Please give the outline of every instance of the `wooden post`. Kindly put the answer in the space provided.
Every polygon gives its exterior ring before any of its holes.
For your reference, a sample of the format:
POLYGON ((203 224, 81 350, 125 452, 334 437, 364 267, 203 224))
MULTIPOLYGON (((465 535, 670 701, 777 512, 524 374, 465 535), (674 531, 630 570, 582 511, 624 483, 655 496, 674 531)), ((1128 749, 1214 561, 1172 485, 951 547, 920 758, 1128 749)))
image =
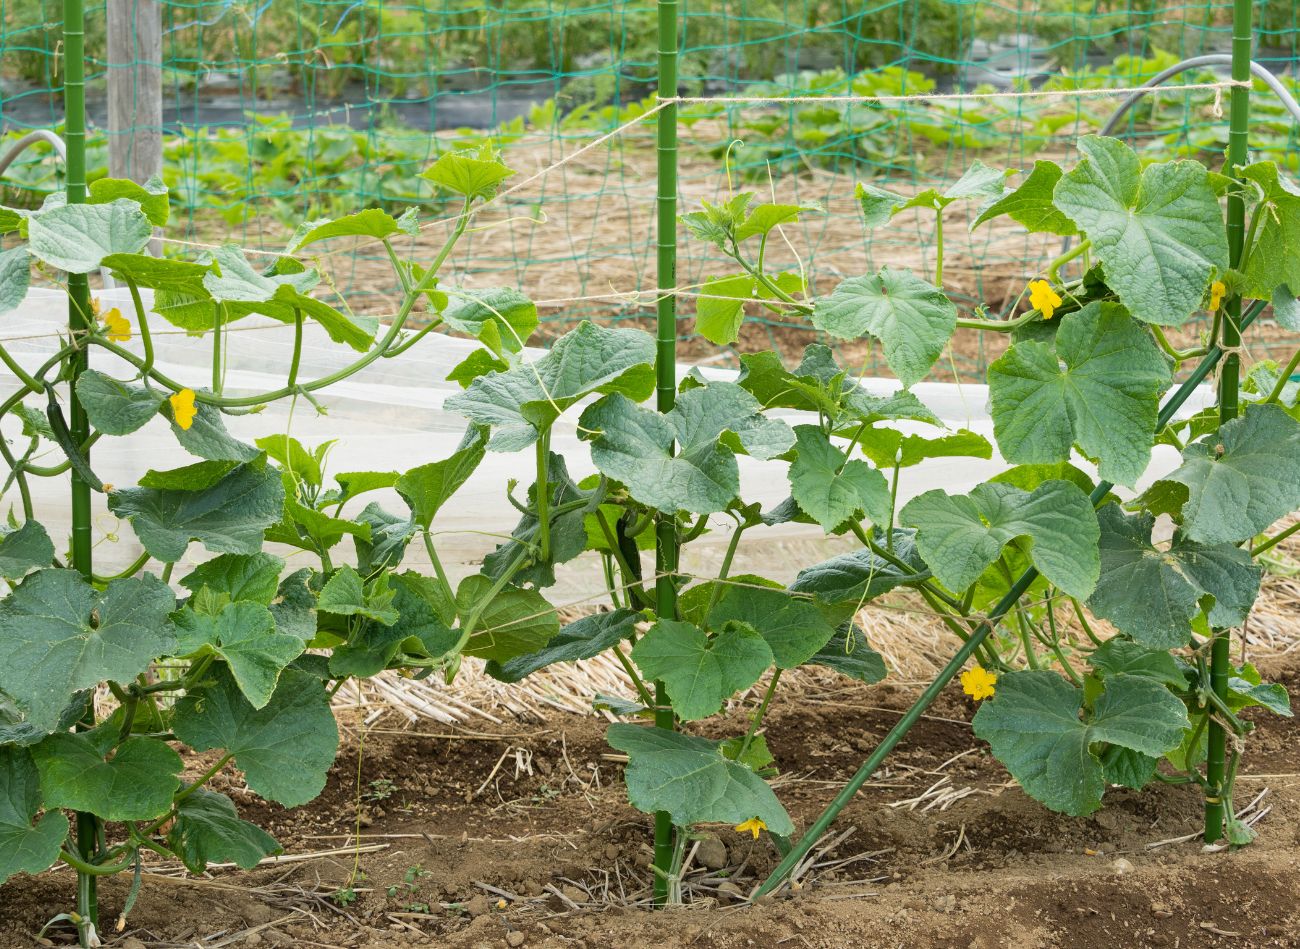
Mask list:
MULTIPOLYGON (((141 183, 162 172, 162 21, 160 0, 107 0, 107 21, 109 174, 115 178, 128 178, 141 183)), ((161 251, 160 241, 155 237, 150 249, 156 257, 161 251)))

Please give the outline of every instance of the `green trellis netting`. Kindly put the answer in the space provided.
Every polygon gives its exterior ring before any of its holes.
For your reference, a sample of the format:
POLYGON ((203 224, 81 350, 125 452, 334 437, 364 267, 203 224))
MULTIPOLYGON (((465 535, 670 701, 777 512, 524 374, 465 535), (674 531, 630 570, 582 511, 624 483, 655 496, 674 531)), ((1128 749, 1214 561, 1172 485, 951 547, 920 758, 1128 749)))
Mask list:
MULTIPOLYGON (((298 221, 373 206, 427 205, 426 218, 438 218, 439 199, 414 176, 444 149, 495 145, 524 180, 569 159, 506 197, 465 245, 459 280, 471 286, 516 285, 540 302, 545 332, 554 335, 578 319, 649 321, 653 314, 653 125, 639 123, 572 158, 575 152, 653 106, 655 3, 643 0, 162 0, 164 173, 174 197, 168 252, 229 240, 279 250, 298 221)), ((1035 156, 1063 157, 1079 134, 1097 130, 1115 107, 1114 98, 1070 95, 1071 90, 1131 88, 1182 57, 1229 50, 1231 3, 1085 0, 682 0, 682 96, 888 96, 959 92, 981 97, 881 103, 693 104, 682 108, 680 180, 684 210, 742 189, 822 208, 790 226, 769 253, 823 289, 872 265, 931 262, 933 215, 901 215, 890 228, 865 235, 851 195, 858 180, 905 192, 952 180, 975 158, 996 166, 1027 168, 1035 156), (1034 89, 1061 95, 982 97, 1034 89)), ((0 0, 0 126, 8 138, 61 124, 58 0, 0 0)), ((1010 308, 1051 247, 983 228, 971 233, 951 216, 946 225, 945 287, 962 305, 1010 308)), ((1154 154, 1212 158, 1223 151, 1227 134, 1216 90, 1186 90, 1153 95, 1133 110, 1121 132, 1154 154)), ((352 307, 384 313, 394 300, 381 247, 328 247, 328 271, 352 307)), ((107 173, 105 1, 86 5, 92 179, 107 173)), ((1256 58, 1296 88, 1300 16, 1293 0, 1260 0, 1256 58)), ((685 242, 679 267, 684 355, 720 359, 712 345, 691 345, 693 289, 726 266, 699 243, 685 242)), ((1289 118, 1264 94, 1255 98, 1253 143, 1294 171, 1300 166, 1300 138, 1289 118)), ((56 184, 61 167, 39 148, 28 152, 3 177, 5 203, 34 205, 56 184)), ((747 326, 738 350, 774 345, 791 355, 817 337, 801 321, 770 312, 747 326)), ((959 337, 939 378, 971 378, 992 354, 959 337)), ((854 343, 838 347, 850 365, 875 372, 877 353, 854 343)), ((1227 71, 1184 74, 1179 83, 1221 81, 1227 71)), ((418 238, 432 245, 443 232, 434 224, 418 238)))

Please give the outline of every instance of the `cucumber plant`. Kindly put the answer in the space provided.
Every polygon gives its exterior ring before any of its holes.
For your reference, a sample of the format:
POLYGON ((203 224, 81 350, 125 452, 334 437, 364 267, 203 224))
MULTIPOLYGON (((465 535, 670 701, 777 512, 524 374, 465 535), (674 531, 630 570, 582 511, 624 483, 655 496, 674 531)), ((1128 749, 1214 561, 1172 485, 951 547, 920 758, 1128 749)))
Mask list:
POLYGON ((867 602, 897 588, 913 589, 956 635, 979 646, 966 688, 983 700, 973 726, 1026 791, 1052 809, 1079 816, 1098 809, 1107 786, 1142 787, 1155 780, 1199 785, 1224 807, 1223 833, 1238 845, 1251 835, 1232 813, 1232 790, 1241 741, 1222 772, 1206 771, 1213 728, 1246 738, 1241 709, 1255 705, 1289 716, 1288 696, 1247 664, 1229 669, 1226 690, 1214 689, 1211 654, 1246 618, 1261 584, 1258 557, 1292 529, 1267 537, 1271 525, 1300 508, 1300 411, 1291 377, 1300 359, 1253 367, 1241 396, 1242 413, 1221 425, 1217 409, 1177 417, 1174 412, 1221 353, 1226 327, 1245 328, 1268 302, 1281 326, 1298 330, 1300 191, 1267 162, 1218 173, 1190 160, 1147 164, 1118 139, 1088 137, 1073 168, 1041 160, 1020 180, 977 162, 957 184, 904 197, 862 184, 857 193, 868 228, 885 226, 900 210, 970 204, 975 228, 1005 216, 1029 231, 1074 241, 1026 287, 1024 312, 962 314, 942 289, 942 227, 932 274, 886 267, 814 296, 797 272, 772 266, 769 244, 776 229, 818 209, 759 202, 750 193, 686 214, 682 223, 735 265, 705 286, 695 329, 720 346, 734 343, 749 307, 800 314, 833 338, 877 341, 902 386, 890 396, 869 395, 821 344, 789 367, 773 352, 743 354, 734 380, 687 374, 668 414, 650 410, 652 340, 639 332, 581 325, 539 361, 481 375, 446 405, 488 430, 487 451, 535 450, 536 481, 514 536, 488 559, 506 589, 539 590, 553 581, 555 564, 593 549, 603 563, 610 609, 566 626, 544 648, 487 666, 492 674, 513 682, 549 664, 612 651, 628 672, 640 701, 601 700, 623 716, 651 716, 660 685, 681 730, 614 723, 607 740, 628 756, 627 789, 636 808, 670 815, 677 833, 674 865, 658 868, 673 883, 692 827, 719 822, 784 838, 794 825, 766 781, 776 769, 761 726, 784 671, 813 663, 870 683, 887 673, 854 617, 867 602), (995 446, 977 432, 948 430, 909 388, 931 371, 958 328, 1009 336, 1009 349, 987 369, 994 441, 1009 469, 962 495, 936 489, 898 503, 903 472, 929 456, 991 457, 995 446), (793 520, 857 539, 858 549, 802 570, 791 584, 730 572, 741 539, 793 520), (733 528, 717 577, 667 571, 679 594, 673 615, 662 613, 640 562, 652 523, 666 516, 683 546, 720 521, 733 528), (743 497, 737 455, 784 467, 790 497, 767 511, 743 497), (556 417, 571 407, 598 474, 576 482, 548 443, 556 417), (758 684, 748 729, 719 741, 691 734, 691 726, 758 684), (1250 224, 1239 259, 1230 259, 1223 204, 1236 200, 1250 206, 1250 224), (1177 446, 1183 462, 1139 494, 1129 491, 1147 471, 1156 443, 1177 446), (1213 323, 1199 345, 1179 350, 1168 336, 1201 315, 1213 323), (995 636, 973 637, 1002 600, 995 636))
MULTIPOLYGON (((397 357, 441 326, 468 333, 484 343, 462 371, 472 375, 517 353, 537 322, 536 308, 513 290, 465 291, 439 284, 439 276, 476 210, 512 172, 492 154, 444 153, 421 177, 461 203, 447 239, 431 261, 404 260, 393 243, 418 228, 415 208, 397 218, 377 209, 301 225, 268 267, 258 268, 237 245, 220 246, 190 259, 150 257, 142 251, 168 215, 168 194, 160 182, 96 181, 82 204, 55 193, 37 211, 0 210, 0 228, 18 239, 0 255, 0 314, 22 307, 34 267, 49 280, 66 282, 78 319, 50 357, 27 367, 1 346, 0 357, 19 383, 0 403, 11 514, 0 538, 0 571, 7 585, 0 618, 0 879, 66 862, 82 879, 74 921, 85 945, 97 945, 98 909, 93 883, 99 876, 140 870, 145 852, 177 858, 196 873, 213 861, 250 867, 281 848, 269 834, 240 818, 233 800, 209 784, 230 763, 252 793, 287 806, 302 805, 321 792, 339 740, 329 698, 345 680, 397 666, 417 675, 454 667, 463 655, 507 662, 550 641, 559 624, 540 596, 511 584, 528 563, 521 554, 454 587, 441 568, 430 531, 432 518, 483 458, 488 430, 472 426, 453 455, 406 471, 327 472, 329 444, 307 447, 284 431, 246 442, 233 436, 223 420, 283 399, 317 401, 331 386, 379 360, 397 357), (110 576, 79 569, 44 524, 29 484, 36 478, 68 478, 103 495, 107 510, 131 526, 143 550, 136 562, 110 576), (310 258, 320 241, 340 237, 366 237, 385 246, 404 296, 387 328, 312 293, 325 279, 310 258), (292 326, 294 345, 283 385, 270 392, 225 392, 223 333, 252 313, 292 326), (141 471, 134 486, 107 485, 95 474, 91 448, 106 438, 129 437, 147 425, 168 426, 189 463, 141 471), (171 378, 158 366, 151 334, 160 321, 211 341, 211 384, 171 378), (350 365, 309 380, 301 371, 307 320, 356 354, 350 365), (77 277, 98 269, 111 273, 130 293, 127 314, 90 299, 78 310, 77 277), (433 578, 399 569, 404 551, 418 536, 438 570, 433 578), (399 514, 358 498, 387 487, 405 508, 399 514), (285 572, 284 548, 307 552, 313 565, 285 572), (210 558, 174 577, 197 543, 210 558), (183 772, 182 744, 200 755, 195 776, 183 772), (403 327, 417 313, 426 320, 417 331, 403 327), (347 539, 356 559, 338 559, 347 539), (77 813, 75 834, 65 812, 77 813)), ((544 526, 574 510, 568 498, 538 513, 544 526)), ((74 518, 74 529, 89 537, 89 520, 74 518)))

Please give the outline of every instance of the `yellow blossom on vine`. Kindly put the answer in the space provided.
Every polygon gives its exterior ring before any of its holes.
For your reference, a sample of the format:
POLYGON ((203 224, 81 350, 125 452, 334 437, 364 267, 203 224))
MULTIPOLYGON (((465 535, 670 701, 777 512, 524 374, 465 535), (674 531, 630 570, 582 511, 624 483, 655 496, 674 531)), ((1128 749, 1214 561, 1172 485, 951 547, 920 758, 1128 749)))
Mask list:
POLYGON ((735 826, 734 830, 739 833, 743 833, 747 831, 751 832, 754 839, 758 839, 761 830, 767 830, 767 825, 760 819, 755 817, 735 826))
POLYGON ((92 297, 90 303, 92 315, 97 318, 100 316, 101 310, 101 304, 98 297, 92 297))
POLYGON ((1061 305, 1063 301, 1047 280, 1039 279, 1030 282, 1029 286, 1031 306, 1039 311, 1045 320, 1050 320, 1053 316, 1057 307, 1061 305))
POLYGON ((128 342, 131 338, 131 324, 115 306, 102 316, 106 326, 108 339, 114 342, 128 342))
POLYGON ((1227 291, 1225 284, 1221 281, 1216 280, 1211 284, 1210 291, 1210 298, 1208 308, 1210 312, 1214 312, 1218 310, 1222 303, 1227 291))
POLYGON ((995 684, 997 680, 997 674, 989 671, 980 666, 976 666, 962 673, 961 680, 963 691, 977 701, 992 697, 995 693, 995 684))
POLYGON ((181 429, 188 430, 191 426, 196 415, 195 394, 192 389, 187 388, 169 397, 174 420, 181 429))

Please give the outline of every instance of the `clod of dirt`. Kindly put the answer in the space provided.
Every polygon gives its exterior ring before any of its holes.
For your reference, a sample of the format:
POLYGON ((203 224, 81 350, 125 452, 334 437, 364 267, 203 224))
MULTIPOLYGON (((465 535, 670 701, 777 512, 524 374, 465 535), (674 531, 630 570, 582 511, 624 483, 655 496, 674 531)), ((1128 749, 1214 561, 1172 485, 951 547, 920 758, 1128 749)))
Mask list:
POLYGON ((490 913, 492 909, 492 905, 486 896, 480 894, 470 899, 466 904, 466 910, 470 916, 475 918, 484 916, 490 913))
MULTIPOLYGON (((120 945, 120 949, 146 949, 145 944, 138 938, 132 936, 126 938, 120 945)), ((246 944, 253 944, 246 940, 246 944)))
POLYGON ((715 837, 707 837, 700 841, 696 855, 697 862, 706 869, 713 870, 719 870, 725 868, 728 863, 728 854, 725 846, 721 840, 715 837))
POLYGON ((525 937, 524 933, 517 931, 513 931, 507 934, 506 939, 507 944, 511 947, 518 947, 523 945, 525 941, 525 937))
POLYGON ((718 894, 720 902, 725 904, 742 902, 745 898, 745 894, 741 887, 732 881, 727 880, 721 883, 718 887, 718 894))
POLYGON ((577 886, 571 885, 567 885, 562 888, 563 896, 573 903, 580 906, 589 901, 589 895, 577 886))
POLYGON ((1134 865, 1125 858, 1121 857, 1114 860, 1110 865, 1112 872, 1118 875, 1124 875, 1134 872, 1134 865))

